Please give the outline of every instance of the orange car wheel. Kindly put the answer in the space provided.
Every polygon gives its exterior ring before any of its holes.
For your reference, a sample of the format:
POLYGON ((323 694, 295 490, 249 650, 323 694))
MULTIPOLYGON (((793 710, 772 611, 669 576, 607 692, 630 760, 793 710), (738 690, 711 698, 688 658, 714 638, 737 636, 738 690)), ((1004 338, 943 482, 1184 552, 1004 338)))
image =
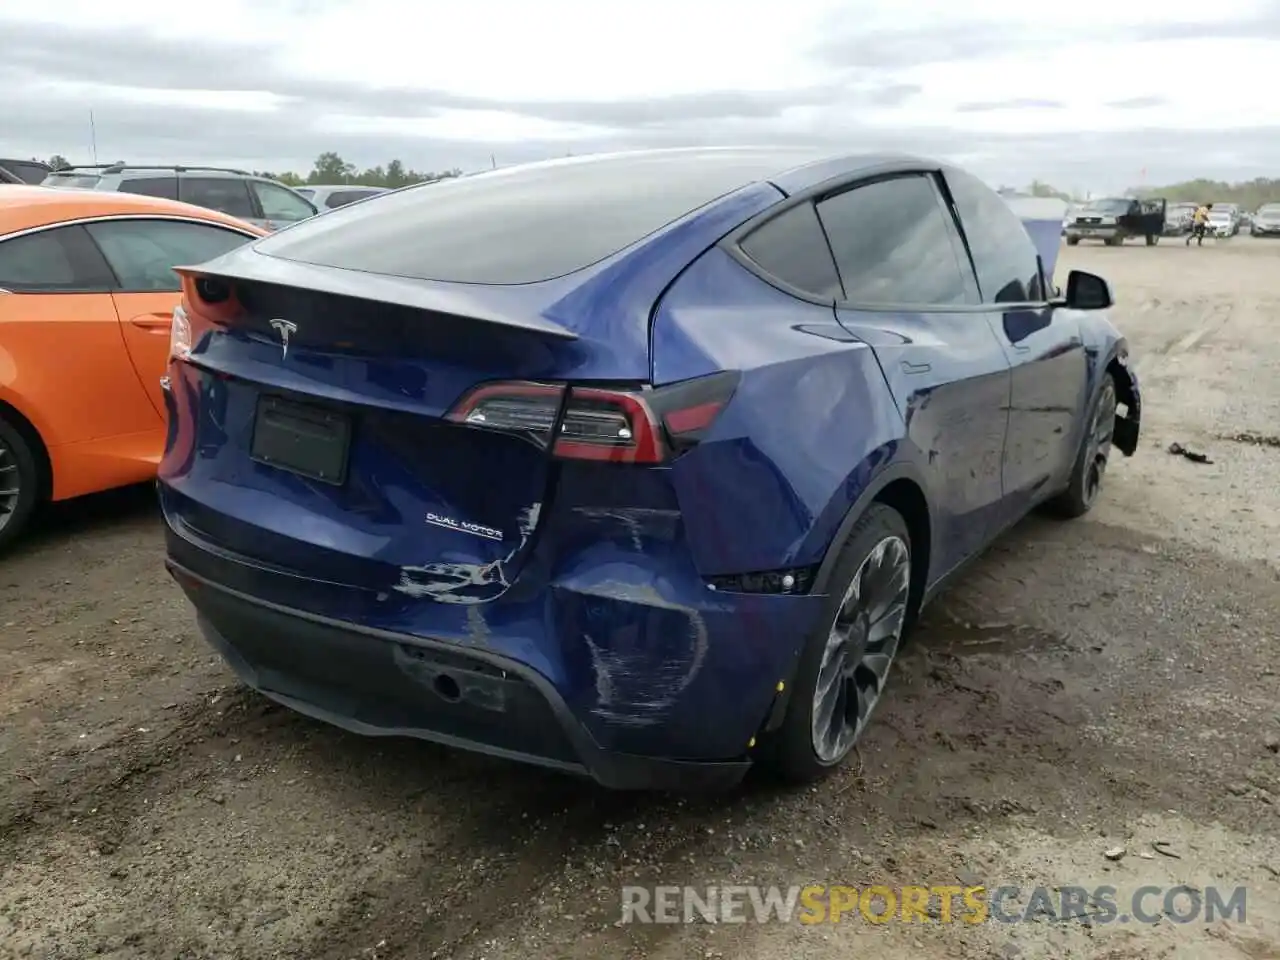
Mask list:
POLYGON ((39 478, 37 462, 27 440, 10 424, 0 417, 0 552, 19 534, 29 518, 39 496, 39 478))

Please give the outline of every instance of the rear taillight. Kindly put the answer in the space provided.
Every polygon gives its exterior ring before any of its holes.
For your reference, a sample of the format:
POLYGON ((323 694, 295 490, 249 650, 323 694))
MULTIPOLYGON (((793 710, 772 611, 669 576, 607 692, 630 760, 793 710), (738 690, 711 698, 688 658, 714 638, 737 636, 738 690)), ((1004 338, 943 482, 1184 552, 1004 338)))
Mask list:
POLYGON ((698 443, 731 398, 738 381, 737 372, 726 372, 653 390, 607 388, 527 382, 503 382, 480 385, 465 396, 446 417, 455 423, 520 435, 564 458, 630 463, 659 463, 698 443))
POLYGON ((189 272, 186 268, 177 268, 181 278, 182 300, 173 312, 170 331, 169 360, 190 360, 193 351, 201 339, 211 328, 224 326, 242 313, 243 309, 236 297, 234 287, 226 281, 189 272))
POLYGON ((171 321, 169 352, 169 360, 187 360, 190 356, 192 344, 192 335, 190 322, 186 310, 181 304, 174 308, 171 321))

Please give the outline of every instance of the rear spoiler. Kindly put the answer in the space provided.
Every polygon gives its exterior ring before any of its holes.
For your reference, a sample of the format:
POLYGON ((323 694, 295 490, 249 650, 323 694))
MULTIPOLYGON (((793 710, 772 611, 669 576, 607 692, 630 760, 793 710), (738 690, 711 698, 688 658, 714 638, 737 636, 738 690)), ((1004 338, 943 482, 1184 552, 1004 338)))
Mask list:
POLYGON ((514 292, 505 288, 412 279, 322 266, 267 256, 246 245, 204 264, 174 267, 177 273, 185 277, 211 276, 233 280, 277 285, 415 309, 473 322, 483 323, 565 341, 578 340, 577 333, 525 307, 516 309, 514 292))
POLYGON ((1042 262, 1046 279, 1052 289, 1055 266, 1061 245, 1063 222, 1069 206, 1068 202, 1055 198, 1030 198, 1015 197, 1004 199, 1020 218, 1031 239, 1042 262))

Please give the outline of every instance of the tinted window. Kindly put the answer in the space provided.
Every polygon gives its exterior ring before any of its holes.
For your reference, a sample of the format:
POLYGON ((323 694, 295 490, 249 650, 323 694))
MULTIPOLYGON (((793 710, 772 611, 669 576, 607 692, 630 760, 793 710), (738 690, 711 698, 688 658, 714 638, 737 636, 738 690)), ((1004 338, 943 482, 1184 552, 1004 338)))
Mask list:
POLYGON ((843 295, 838 275, 819 221, 812 205, 804 203, 785 212, 751 232, 740 244, 742 251, 764 271, 791 286, 827 300, 840 300, 843 295))
POLYGON ((50 172, 49 168, 40 163, 16 160, 3 160, 0 164, 24 182, 33 185, 39 185, 50 172))
POLYGON ((314 190, 307 188, 295 188, 295 192, 310 200, 314 198, 314 190))
POLYGON ((363 203, 349 205, 259 242, 256 249, 265 254, 306 262, 403 277, 495 284, 529 283, 564 275, 602 260, 690 212, 746 184, 775 175, 813 157, 796 150, 726 149, 670 151, 562 160, 464 176, 379 195, 363 203))
POLYGON ((1044 300, 1036 249, 1020 219, 1000 196, 976 178, 959 171, 951 170, 946 172, 946 179, 956 205, 974 263, 984 301, 990 303, 1011 303, 1044 300))
POLYGON ((119 191, 174 200, 178 199, 178 183, 176 177, 152 177, 150 178, 133 178, 123 180, 118 187, 119 191))
POLYGON ((180 287, 179 279, 172 267, 201 264, 241 245, 251 238, 223 228, 187 222, 156 220, 121 220, 90 224, 86 227, 118 278, 120 287, 127 291, 177 291, 180 287))
POLYGON ((343 191, 336 191, 329 195, 326 201, 326 206, 331 209, 376 195, 383 191, 371 190, 345 190, 343 191))
POLYGON ((42 291, 65 292, 109 290, 115 283, 100 254, 82 227, 72 226, 51 229, 0 241, 0 288, 15 291, 42 291))
POLYGON ((252 181, 252 187, 258 198, 265 219, 292 222, 308 218, 317 213, 310 204, 283 186, 261 181, 252 181))
POLYGON ((942 205, 930 177, 908 176, 861 185, 822 201, 817 208, 831 245, 848 302, 871 304, 953 305, 973 302, 970 276, 959 260, 948 213, 942 205))
POLYGON ((243 180, 232 178, 217 178, 185 177, 180 180, 179 200, 223 212, 235 217, 250 218, 256 216, 246 184, 243 180))

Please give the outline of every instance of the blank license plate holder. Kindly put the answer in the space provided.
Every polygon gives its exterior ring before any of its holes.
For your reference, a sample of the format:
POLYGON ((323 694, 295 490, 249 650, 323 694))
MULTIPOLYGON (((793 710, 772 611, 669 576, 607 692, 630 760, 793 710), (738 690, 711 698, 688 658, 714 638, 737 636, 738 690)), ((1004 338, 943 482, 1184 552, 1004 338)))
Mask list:
POLYGON ((298 403, 278 397, 265 395, 258 398, 250 454, 252 461, 336 486, 342 486, 346 481, 352 431, 351 418, 346 414, 320 406, 298 403))

